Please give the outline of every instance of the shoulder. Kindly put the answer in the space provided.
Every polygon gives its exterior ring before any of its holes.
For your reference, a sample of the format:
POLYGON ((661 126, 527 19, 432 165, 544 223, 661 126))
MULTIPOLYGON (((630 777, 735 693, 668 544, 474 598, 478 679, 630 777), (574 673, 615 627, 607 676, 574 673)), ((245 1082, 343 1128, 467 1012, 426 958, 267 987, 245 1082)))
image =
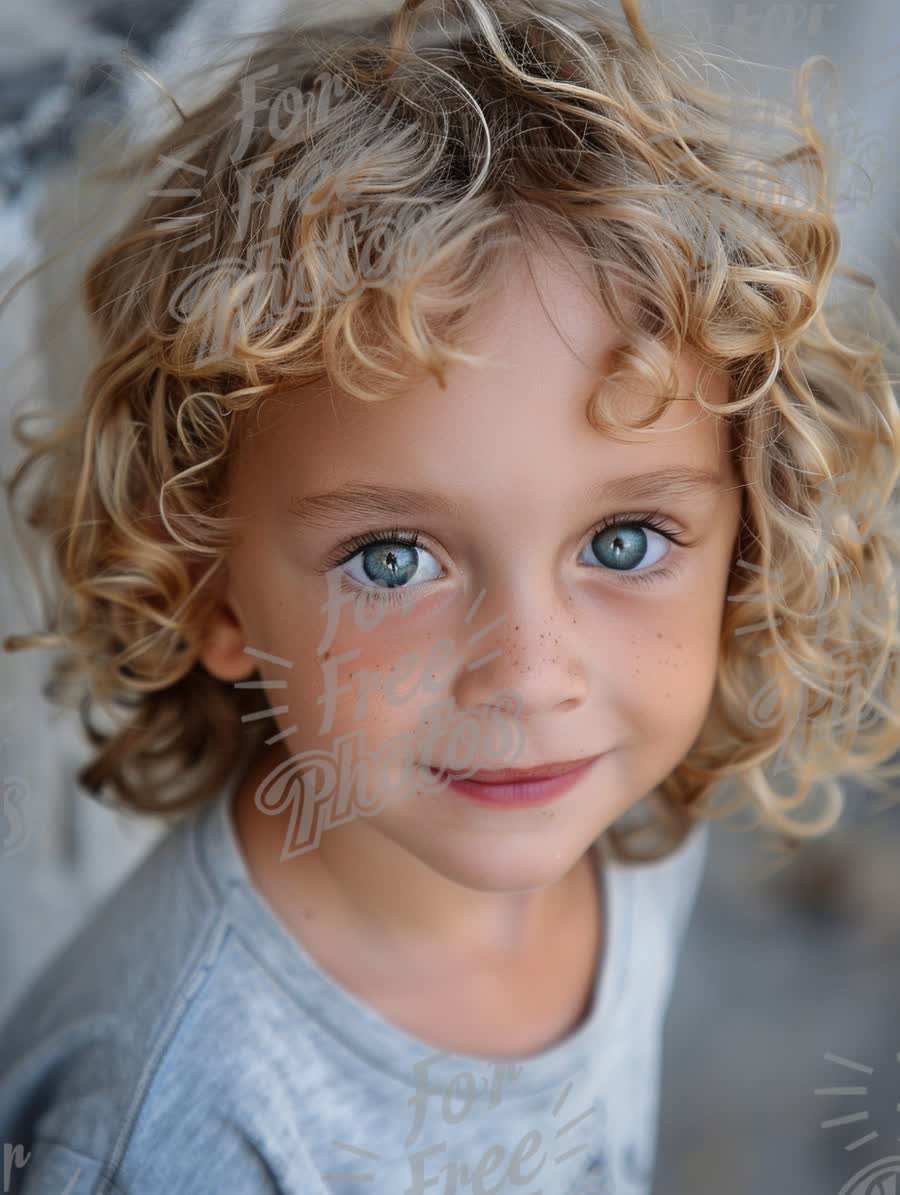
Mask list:
POLYGON ((686 931, 705 872, 710 843, 710 823, 698 820, 679 844, 667 854, 657 859, 640 862, 627 862, 613 858, 608 844, 604 844, 606 864, 612 867, 621 884, 630 888, 633 902, 640 902, 640 918, 660 928, 668 939, 678 942, 686 931))
MULTIPOLYGON (((65 1190, 70 1173, 56 1186, 61 1170, 69 1166, 68 1153, 84 1159, 83 1175, 90 1169, 92 1159, 108 1159, 124 1133, 170 1044, 177 1039, 190 1006, 190 989, 221 953, 227 930, 220 903, 194 859, 192 819, 185 819, 168 833, 134 871, 105 898, 83 929, 56 955, 20 997, 0 1029, 0 1140, 32 1146, 31 1175, 46 1170, 55 1190, 65 1190)), ((78 1183, 72 1195, 88 1188, 78 1183)))
POLYGON ((682 842, 663 858, 641 865, 642 880, 654 903, 672 924, 678 937, 683 933, 692 912, 705 870, 709 847, 710 827, 708 822, 696 822, 682 842))
POLYGON ((233 1190, 284 1195, 327 1195, 310 1160, 292 1078, 316 1073, 311 1035, 298 1006, 287 998, 280 979, 281 957, 265 951, 252 904, 236 879, 236 863, 214 809, 178 823, 142 863, 103 903, 91 920, 28 989, 0 1030, 0 1140, 19 1143, 30 1158, 22 1170, 22 1195, 116 1195, 213 1195, 233 1190), (75 1185, 65 1188, 77 1168, 81 1173, 75 1185))
POLYGON ((659 859, 647 864, 649 878, 663 886, 681 885, 695 891, 702 878, 708 853, 710 836, 710 824, 706 821, 696 821, 682 841, 666 855, 659 859))
POLYGON ((687 930, 705 869, 710 837, 709 824, 698 822, 680 843, 663 858, 634 862, 617 857, 608 841, 602 847, 609 902, 606 992, 612 992, 603 1008, 607 1019, 614 1018, 616 1040, 630 1053, 632 1067, 637 1074, 647 1059, 655 1066, 658 1058, 659 1032, 666 1013, 687 930))

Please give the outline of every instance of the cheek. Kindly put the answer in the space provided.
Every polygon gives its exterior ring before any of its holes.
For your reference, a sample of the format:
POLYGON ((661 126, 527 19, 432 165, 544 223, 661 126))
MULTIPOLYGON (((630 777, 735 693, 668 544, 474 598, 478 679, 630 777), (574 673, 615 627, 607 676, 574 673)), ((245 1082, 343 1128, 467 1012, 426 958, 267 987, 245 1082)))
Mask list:
POLYGON ((434 649, 436 634, 423 628, 421 612, 389 607, 382 608, 360 601, 358 607, 352 600, 341 607, 328 632, 326 614, 321 612, 309 635, 308 666, 302 682, 295 685, 299 701, 308 713, 305 725, 322 738, 331 739, 365 729, 366 742, 373 745, 385 738, 412 728, 424 706, 439 699, 439 693, 424 683, 437 686, 448 671, 446 665, 433 681, 431 662, 439 662, 434 649), (321 655, 316 649, 326 643, 321 655))
POLYGON ((257 658, 260 679, 280 685, 266 690, 268 705, 281 711, 274 716, 280 731, 293 730, 284 742, 291 751, 299 751, 365 728, 368 743, 412 728, 424 707, 439 699, 440 693, 423 685, 423 676, 432 687, 445 680, 449 672, 447 653, 434 648, 448 620, 434 617, 442 602, 429 598, 404 606, 380 605, 330 587, 323 577, 311 577, 261 537, 242 546, 240 557, 235 559, 235 576, 242 578, 237 595, 247 634, 246 645, 272 658, 257 658), (432 662, 439 668, 437 680, 432 680, 432 662), (413 656, 401 669, 401 660, 413 656))
POLYGON ((708 606, 702 611, 688 604, 670 602, 665 605, 665 619, 657 617, 636 626, 626 638, 629 646, 628 661, 623 661, 620 675, 624 678, 619 709, 625 711, 624 738, 630 749, 622 756, 622 785, 633 797, 648 793, 674 771, 689 752, 705 724, 714 690, 718 655, 719 625, 708 606))
POLYGON ((643 720, 673 734, 693 738, 703 724, 715 686, 720 647, 721 618, 718 605, 705 600, 678 604, 667 609, 665 624, 648 627, 638 636, 630 674, 636 706, 643 711, 643 720))

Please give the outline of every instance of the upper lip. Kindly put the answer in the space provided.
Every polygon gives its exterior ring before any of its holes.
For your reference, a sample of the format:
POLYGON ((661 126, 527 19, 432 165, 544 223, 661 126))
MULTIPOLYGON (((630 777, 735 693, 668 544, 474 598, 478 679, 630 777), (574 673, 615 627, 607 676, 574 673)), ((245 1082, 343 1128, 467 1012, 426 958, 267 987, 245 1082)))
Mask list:
POLYGON ((560 776, 594 761, 599 755, 567 761, 562 761, 526 768, 512 768, 493 770, 480 770, 468 773, 464 771, 438 768, 431 765, 433 771, 451 776, 461 776, 474 781, 489 784, 496 784, 537 780, 560 776))

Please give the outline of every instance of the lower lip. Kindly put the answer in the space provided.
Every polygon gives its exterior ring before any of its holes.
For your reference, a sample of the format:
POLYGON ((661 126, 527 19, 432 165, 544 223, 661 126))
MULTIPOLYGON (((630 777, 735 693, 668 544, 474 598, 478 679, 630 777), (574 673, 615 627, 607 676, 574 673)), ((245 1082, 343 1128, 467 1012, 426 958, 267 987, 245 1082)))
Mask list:
MULTIPOLYGON (((518 808, 540 805, 561 797, 575 787, 601 757, 598 756, 577 768, 558 776, 532 781, 488 784, 467 779, 451 780, 446 784, 447 789, 480 803, 498 807, 513 807, 518 808)), ((436 770, 428 768, 434 776, 441 775, 436 770)))

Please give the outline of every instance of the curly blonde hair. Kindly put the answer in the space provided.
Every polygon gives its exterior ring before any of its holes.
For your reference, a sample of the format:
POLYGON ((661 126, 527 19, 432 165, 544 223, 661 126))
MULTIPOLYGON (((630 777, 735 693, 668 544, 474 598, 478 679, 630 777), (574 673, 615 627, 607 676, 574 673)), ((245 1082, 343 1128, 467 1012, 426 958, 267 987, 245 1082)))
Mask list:
MULTIPOLYGON (((481 301, 503 282, 505 255, 544 236, 589 255, 602 303, 628 342, 587 412, 593 427, 609 436, 656 421, 677 393, 673 364, 685 347, 731 378, 730 402, 702 408, 731 421, 743 485, 743 519, 732 563, 714 696, 705 727, 684 760, 651 796, 665 841, 649 858, 674 850, 726 781, 736 786, 736 804, 789 843, 827 832, 842 815, 841 777, 887 786, 900 741, 896 644, 900 419, 887 362, 895 325, 870 279, 840 266, 832 162, 809 112, 807 62, 799 73, 800 124, 786 107, 741 99, 768 127, 739 130, 734 98, 691 82, 683 54, 665 53, 644 27, 636 0, 621 0, 622 16, 588 0, 452 0, 429 22, 422 0, 407 0, 395 15, 268 30, 213 95, 185 113, 173 98, 178 123, 98 178, 145 178, 162 163, 161 186, 91 261, 80 282, 96 345, 78 406, 44 437, 17 436, 30 451, 7 483, 10 497, 38 459, 48 466, 28 511, 28 524, 50 540, 63 590, 46 632, 8 637, 6 648, 61 647, 48 696, 79 707, 96 754, 77 779, 95 797, 107 785, 127 808, 161 814, 183 813, 205 801, 230 776, 250 737, 258 746, 277 726, 258 697, 213 678, 198 660, 213 575, 225 559, 235 521, 219 516, 234 444, 265 397, 324 378, 366 401, 386 401, 426 374, 440 381, 453 361, 477 361, 464 350, 481 301), (641 421, 628 425, 603 402, 636 378, 651 383, 657 399, 641 421), (869 291, 868 331, 825 302, 837 272, 869 291), (792 795, 776 791, 773 764, 797 781, 792 795), (94 709, 113 719, 104 730, 91 724, 94 709), (297 293, 285 300, 284 264, 297 293), (786 137, 788 148, 775 152, 771 132, 786 137), (230 338, 209 344, 211 325, 230 338), (814 788, 826 801, 813 818, 814 788)), ((605 832, 618 858, 644 859, 621 826, 605 832)))

